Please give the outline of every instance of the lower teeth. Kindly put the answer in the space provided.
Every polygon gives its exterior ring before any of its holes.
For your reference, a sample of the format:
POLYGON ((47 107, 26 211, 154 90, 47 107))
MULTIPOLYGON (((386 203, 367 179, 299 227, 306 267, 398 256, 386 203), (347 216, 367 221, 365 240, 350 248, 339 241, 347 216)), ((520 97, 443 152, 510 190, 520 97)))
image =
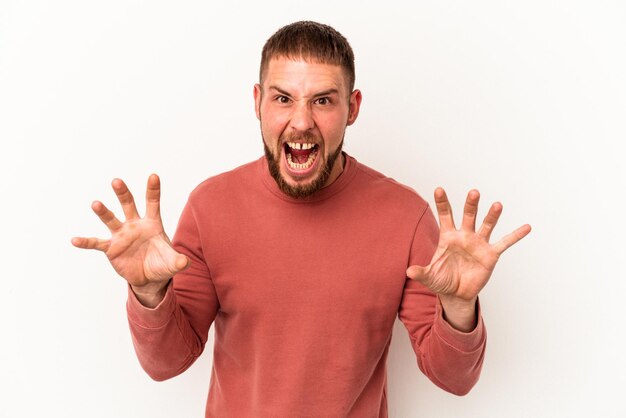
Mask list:
POLYGON ((287 161, 289 165, 291 168, 300 170, 307 169, 311 167, 314 161, 318 151, 314 151, 309 154, 307 161, 304 163, 297 163, 292 160, 292 157, 290 153, 287 154, 287 161))

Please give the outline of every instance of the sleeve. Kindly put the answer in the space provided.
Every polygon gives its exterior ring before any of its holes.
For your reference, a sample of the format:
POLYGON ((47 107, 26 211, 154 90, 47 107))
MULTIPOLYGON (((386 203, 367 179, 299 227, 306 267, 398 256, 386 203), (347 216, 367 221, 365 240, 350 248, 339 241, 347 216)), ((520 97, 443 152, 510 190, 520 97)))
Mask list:
MULTIPOLYGON (((436 385, 449 392, 458 395, 466 395, 478 380, 482 366, 486 344, 486 332, 480 310, 480 305, 476 304, 478 319, 476 328, 468 333, 458 331, 448 324, 443 317, 441 305, 437 296, 419 282, 407 278, 398 315, 408 331, 412 346, 416 354, 419 368, 436 385)), ((439 233, 438 225, 428 206, 417 226, 413 240, 409 265, 428 265, 437 247, 439 233)))
POLYGON ((216 315, 219 308, 219 304, 209 270, 203 256, 202 243, 192 205, 188 202, 181 216, 173 241, 174 249, 190 258, 191 264, 186 270, 174 276, 169 285, 165 297, 158 306, 152 309, 145 307, 139 302, 129 286, 127 308, 127 313, 133 344, 140 364, 150 377, 159 381, 168 379, 185 371, 201 354, 208 337, 208 330, 216 315))

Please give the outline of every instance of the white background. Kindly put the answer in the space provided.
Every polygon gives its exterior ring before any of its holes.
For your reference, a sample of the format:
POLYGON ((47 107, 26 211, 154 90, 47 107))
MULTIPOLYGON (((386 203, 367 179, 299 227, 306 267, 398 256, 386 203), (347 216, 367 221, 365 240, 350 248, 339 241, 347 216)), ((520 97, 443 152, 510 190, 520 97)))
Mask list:
POLYGON ((623 1, 413 1, 409 3, 350 1, 311 2, 277 1, 242 2, 170 1, 0 0, 0 196, 2 295, 0 305, 0 417, 203 417, 211 364, 211 347, 187 373, 164 383, 152 382, 137 365, 125 318, 126 287, 100 253, 77 250, 70 245, 72 235, 107 236, 107 231, 90 209, 91 200, 100 199, 120 213, 109 183, 115 177, 126 179, 141 205, 146 178, 152 171, 162 175, 164 226, 172 234, 189 192, 203 179, 261 156, 262 148, 252 97, 262 44, 278 27, 296 20, 312 19, 333 25, 351 41, 357 59, 357 84, 364 96, 360 119, 347 132, 346 150, 359 160, 418 190, 431 204, 434 187, 444 185, 458 211, 469 189, 476 186, 484 196, 481 217, 490 201, 501 200, 505 208, 495 239, 525 222, 533 225, 533 233, 505 254, 481 297, 489 334, 488 349, 481 380, 468 396, 459 398, 439 390, 420 374, 404 328, 396 325, 389 363, 389 410, 392 417, 626 417, 622 396, 626 383, 624 351, 624 236, 625 179, 621 143, 626 140, 626 6, 623 1))

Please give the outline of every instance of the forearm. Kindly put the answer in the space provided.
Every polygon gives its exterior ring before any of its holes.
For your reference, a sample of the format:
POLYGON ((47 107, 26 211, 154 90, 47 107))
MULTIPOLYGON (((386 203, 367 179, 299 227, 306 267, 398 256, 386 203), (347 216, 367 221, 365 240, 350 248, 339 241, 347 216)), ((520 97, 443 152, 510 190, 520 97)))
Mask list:
POLYGON ((459 395, 467 394, 478 380, 482 366, 486 344, 486 332, 478 307, 474 313, 476 322, 471 332, 463 332, 456 329, 444 319, 442 306, 437 304, 434 321, 430 332, 419 347, 420 367, 433 382, 447 391, 459 395))
POLYGON ((188 368, 202 352, 204 343, 195 333, 176 301, 176 296, 171 284, 164 289, 164 296, 154 309, 145 307, 129 286, 127 307, 128 319, 133 343, 138 359, 142 367, 151 378, 160 381, 176 376, 188 368))

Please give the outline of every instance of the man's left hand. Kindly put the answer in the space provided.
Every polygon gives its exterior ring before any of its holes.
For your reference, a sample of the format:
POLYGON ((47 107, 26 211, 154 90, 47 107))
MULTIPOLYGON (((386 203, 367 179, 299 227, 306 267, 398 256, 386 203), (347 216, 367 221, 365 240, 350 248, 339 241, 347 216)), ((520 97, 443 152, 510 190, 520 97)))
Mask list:
POLYGON ((458 231, 454 223, 451 207, 445 192, 442 188, 436 188, 435 193, 435 201, 439 218, 440 232, 438 247, 429 265, 425 267, 414 265, 407 268, 407 276, 420 282, 438 295, 443 307, 445 319, 454 327, 462 331, 471 331, 477 322, 475 308, 478 294, 488 281, 501 254, 528 234, 531 230, 530 224, 523 225, 494 244, 489 243, 490 236, 502 212, 502 205, 497 202, 492 205, 479 230, 476 232, 476 220, 480 192, 473 190, 469 191, 465 205, 461 227, 458 231))

